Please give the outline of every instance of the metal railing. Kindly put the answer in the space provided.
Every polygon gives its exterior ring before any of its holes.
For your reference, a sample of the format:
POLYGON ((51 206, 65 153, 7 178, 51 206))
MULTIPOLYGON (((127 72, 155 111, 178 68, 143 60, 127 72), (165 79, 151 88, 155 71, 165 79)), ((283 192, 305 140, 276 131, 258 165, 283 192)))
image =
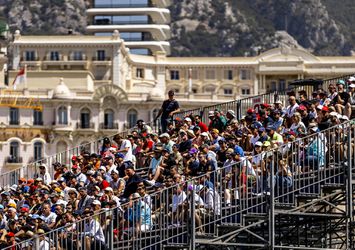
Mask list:
MULTIPOLYGON (((218 104, 180 112, 174 115, 175 119, 177 117, 182 118, 189 115, 201 115, 203 123, 208 124, 208 112, 216 109, 217 108, 226 112, 227 110, 231 109, 236 112, 237 119, 240 119, 244 115, 246 110, 258 103, 271 103, 277 100, 281 100, 285 106, 286 105, 287 99, 287 92, 292 91, 297 92, 301 90, 305 90, 308 96, 311 96, 314 88, 310 86, 298 86, 282 91, 275 91, 270 93, 257 95, 239 100, 218 104)), ((45 164, 50 167, 55 162, 59 162, 63 164, 70 165, 70 158, 73 154, 78 155, 84 148, 92 152, 99 152, 99 146, 103 138, 83 145, 79 145, 67 151, 58 153, 52 156, 47 157, 42 160, 30 163, 20 168, 4 173, 0 177, 0 185, 5 186, 10 186, 17 183, 17 179, 20 177, 29 178, 33 178, 34 174, 38 174, 36 167, 40 164, 45 164)), ((346 79, 353 75, 349 75, 328 79, 323 81, 323 89, 326 89, 330 83, 335 83, 340 79, 346 79)), ((153 130, 158 132, 160 124, 159 122, 150 122, 149 125, 152 126, 153 130)), ((130 129, 127 129, 119 134, 125 137, 129 134, 130 129)), ((55 126, 71 126, 71 122, 66 125, 52 124, 55 126)), ((54 169, 49 167, 50 174, 53 174, 54 169)), ((110 138, 114 136, 113 134, 110 138)))
MULTIPOLYGON (((355 119, 332 127, 321 132, 313 134, 279 146, 273 145, 275 148, 244 158, 240 158, 238 162, 228 164, 218 169, 198 175, 189 179, 180 181, 176 184, 157 189, 148 197, 131 195, 129 202, 118 207, 115 205, 93 215, 88 212, 88 216, 73 223, 69 222, 64 226, 26 241, 16 244, 16 250, 26 245, 40 244, 40 241, 47 240, 53 249, 159 249, 163 246, 187 247, 196 244, 199 236, 204 235, 212 243, 228 238, 231 234, 218 235, 218 228, 222 226, 237 225, 247 230, 249 229, 248 215, 258 219, 252 225, 261 225, 267 223, 270 231, 266 239, 261 236, 256 239, 254 237, 248 246, 263 247, 278 247, 282 245, 281 239, 276 239, 275 225, 271 222, 280 211, 276 212, 276 207, 285 206, 297 211, 296 200, 299 196, 323 196, 322 187, 328 185, 343 186, 347 183, 346 178, 351 178, 353 157, 354 151, 355 119)), ((312 246, 317 247, 336 248, 330 240, 330 245, 312 246)), ((300 242, 297 247, 307 247, 300 242)))

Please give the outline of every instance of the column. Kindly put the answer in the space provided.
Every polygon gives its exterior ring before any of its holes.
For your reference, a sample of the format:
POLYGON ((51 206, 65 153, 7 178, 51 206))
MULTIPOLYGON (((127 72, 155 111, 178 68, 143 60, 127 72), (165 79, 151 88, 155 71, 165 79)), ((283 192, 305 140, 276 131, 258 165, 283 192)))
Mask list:
POLYGON ((255 73, 254 80, 254 95, 257 95, 259 91, 259 87, 258 84, 259 84, 257 75, 255 73))

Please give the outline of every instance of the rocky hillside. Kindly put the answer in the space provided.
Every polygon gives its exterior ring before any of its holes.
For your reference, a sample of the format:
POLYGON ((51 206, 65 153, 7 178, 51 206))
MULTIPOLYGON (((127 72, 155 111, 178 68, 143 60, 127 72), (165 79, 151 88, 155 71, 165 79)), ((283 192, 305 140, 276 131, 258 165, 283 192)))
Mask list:
MULTIPOLYGON (((354 0, 225 0, 174 0, 174 4, 170 8, 172 19, 172 51, 175 56, 237 56, 254 55, 283 43, 292 46, 298 46, 303 47, 318 55, 351 55, 355 49, 355 7, 354 0)), ((85 33, 86 20, 85 11, 89 1, 81 0, 0 0, 0 9, 2 16, 9 24, 11 31, 18 29, 24 34, 64 34, 68 32, 68 28, 72 28, 75 33, 85 33)))

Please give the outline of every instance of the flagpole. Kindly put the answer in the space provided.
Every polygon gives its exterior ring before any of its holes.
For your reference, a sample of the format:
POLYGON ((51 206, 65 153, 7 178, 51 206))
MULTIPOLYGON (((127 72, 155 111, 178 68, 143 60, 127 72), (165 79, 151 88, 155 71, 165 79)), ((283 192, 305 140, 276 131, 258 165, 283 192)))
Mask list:
POLYGON ((27 64, 25 64, 24 80, 25 82, 25 89, 27 89, 27 64))

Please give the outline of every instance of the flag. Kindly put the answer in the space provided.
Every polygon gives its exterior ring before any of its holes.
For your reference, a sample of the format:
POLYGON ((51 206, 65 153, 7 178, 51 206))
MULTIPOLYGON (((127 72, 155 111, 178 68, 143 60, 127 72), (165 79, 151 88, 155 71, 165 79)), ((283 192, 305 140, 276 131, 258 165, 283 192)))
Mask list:
POLYGON ((16 87, 18 84, 22 84, 26 83, 26 71, 25 67, 21 69, 16 76, 13 82, 13 89, 17 90, 16 89, 16 87))

